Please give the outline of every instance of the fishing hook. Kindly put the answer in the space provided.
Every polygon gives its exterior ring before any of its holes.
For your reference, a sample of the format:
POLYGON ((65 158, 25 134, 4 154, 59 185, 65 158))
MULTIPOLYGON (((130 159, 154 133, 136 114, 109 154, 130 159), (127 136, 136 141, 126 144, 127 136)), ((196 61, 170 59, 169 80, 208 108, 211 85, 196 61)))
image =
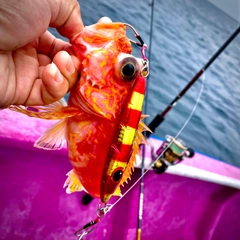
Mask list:
POLYGON ((82 240, 84 237, 85 236, 90 233, 94 230, 94 226, 100 221, 102 217, 104 217, 107 212, 111 210, 112 205, 100 202, 97 209, 96 214, 97 215, 96 219, 91 221, 85 225, 75 233, 75 237, 76 235, 78 238, 78 240, 82 240))
POLYGON ((133 43, 138 46, 141 47, 142 62, 142 66, 143 65, 141 70, 141 74, 143 77, 147 77, 149 74, 149 63, 145 53, 146 48, 147 50, 147 46, 144 42, 141 37, 133 26, 127 23, 124 23, 125 26, 127 26, 134 32, 135 36, 139 41, 140 42, 135 41, 131 39, 128 40, 132 43, 133 43))
POLYGON ((136 30, 133 26, 127 23, 122 23, 126 26, 127 26, 134 32, 135 36, 139 41, 140 42, 137 42, 133 40, 129 39, 130 41, 131 42, 137 45, 138 46, 142 47, 146 44, 144 42, 136 30))

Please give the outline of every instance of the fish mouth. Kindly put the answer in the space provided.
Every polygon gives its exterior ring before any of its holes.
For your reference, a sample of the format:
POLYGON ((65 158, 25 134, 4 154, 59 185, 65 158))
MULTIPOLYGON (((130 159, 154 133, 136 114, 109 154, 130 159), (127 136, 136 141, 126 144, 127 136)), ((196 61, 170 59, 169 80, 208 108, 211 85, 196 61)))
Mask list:
POLYGON ((78 106, 84 111, 89 114, 94 115, 98 117, 99 117, 111 120, 114 119, 114 116, 110 116, 108 113, 108 115, 103 112, 99 110, 97 110, 92 106, 88 102, 85 97, 81 94, 79 94, 77 98, 78 100, 78 106))
POLYGON ((103 198, 101 196, 101 200, 103 203, 107 203, 112 196, 114 194, 110 193, 112 194, 105 194, 103 198))

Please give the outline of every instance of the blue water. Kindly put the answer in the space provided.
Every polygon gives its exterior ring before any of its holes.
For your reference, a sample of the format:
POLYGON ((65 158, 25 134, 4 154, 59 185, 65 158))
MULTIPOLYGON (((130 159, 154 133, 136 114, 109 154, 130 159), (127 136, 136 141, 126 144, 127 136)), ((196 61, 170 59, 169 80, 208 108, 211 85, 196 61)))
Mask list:
MULTIPOLYGON (((206 0, 155 0, 152 37, 150 35, 151 1, 137 0, 128 1, 124 0, 87 0, 89 1, 80 0, 82 16, 85 25, 94 24, 101 16, 108 16, 114 21, 126 22, 134 26, 148 45, 152 39, 151 52, 147 54, 150 58, 150 76, 148 81, 147 112, 150 116, 147 121, 149 124, 156 114, 162 112, 166 107, 192 78, 205 64, 215 52, 225 41, 237 27, 238 23, 206 0)), ((189 147, 218 159, 240 167, 240 39, 240 34, 212 65, 206 72, 203 92, 199 104, 190 121, 179 137, 183 139, 189 147)), ((175 136, 188 118, 195 104, 203 82, 202 76, 179 102, 177 106, 171 110, 155 133, 155 135, 162 138, 167 134, 175 136)), ((139 49, 135 46, 133 54, 140 56, 139 49)), ((129 37, 133 37, 129 31, 129 37)))

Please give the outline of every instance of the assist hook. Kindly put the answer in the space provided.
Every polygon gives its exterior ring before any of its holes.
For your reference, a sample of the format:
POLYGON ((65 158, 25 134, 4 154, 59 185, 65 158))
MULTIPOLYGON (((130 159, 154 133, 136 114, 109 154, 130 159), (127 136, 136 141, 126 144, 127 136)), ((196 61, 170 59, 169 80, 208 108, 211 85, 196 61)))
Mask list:
POLYGON ((75 233, 75 237, 76 235, 78 238, 78 240, 82 240, 84 237, 85 236, 94 230, 94 226, 100 221, 102 217, 104 217, 106 213, 110 210, 112 205, 100 202, 97 209, 96 213, 97 217, 96 218, 85 225, 75 233))
POLYGON ((143 66, 141 70, 141 74, 143 77, 147 77, 149 73, 149 65, 148 60, 146 56, 145 51, 147 49, 147 45, 144 42, 141 37, 133 26, 127 23, 124 23, 124 25, 128 27, 134 32, 135 36, 139 41, 140 42, 135 41, 131 39, 129 39, 129 41, 140 47, 141 47, 141 51, 143 62, 142 61, 143 66))

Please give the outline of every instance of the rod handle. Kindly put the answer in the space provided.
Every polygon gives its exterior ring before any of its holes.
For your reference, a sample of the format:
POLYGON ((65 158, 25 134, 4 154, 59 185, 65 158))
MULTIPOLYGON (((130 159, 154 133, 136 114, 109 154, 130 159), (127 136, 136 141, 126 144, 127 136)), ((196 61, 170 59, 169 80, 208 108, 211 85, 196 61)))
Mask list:
MULTIPOLYGON (((148 126, 152 132, 153 133, 154 133, 156 128, 164 121, 164 117, 162 117, 162 116, 158 114, 151 122, 148 126)), ((147 131, 146 134, 146 135, 148 138, 151 134, 151 132, 147 131)))
POLYGON ((141 240, 141 229, 138 228, 137 233, 137 240, 141 240))

